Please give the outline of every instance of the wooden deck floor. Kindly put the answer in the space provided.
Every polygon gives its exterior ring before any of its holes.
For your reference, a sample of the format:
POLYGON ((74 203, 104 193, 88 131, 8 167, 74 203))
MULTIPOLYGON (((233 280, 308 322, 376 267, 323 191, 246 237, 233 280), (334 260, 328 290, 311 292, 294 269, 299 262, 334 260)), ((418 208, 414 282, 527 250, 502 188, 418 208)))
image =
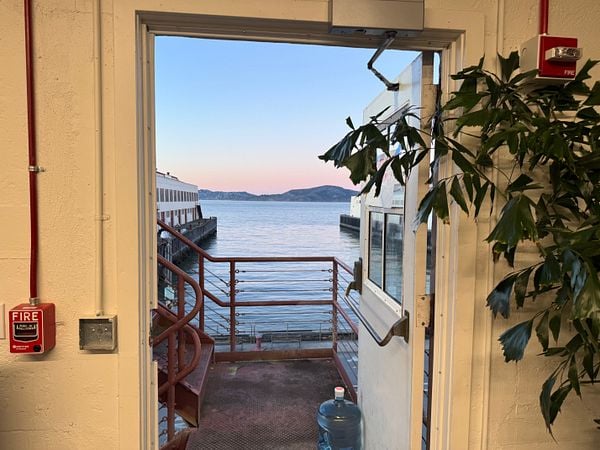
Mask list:
POLYGON ((315 450, 317 439, 316 413, 320 403, 333 397, 333 387, 343 384, 331 359, 267 362, 217 363, 211 369, 208 381, 208 387, 201 412, 199 427, 190 437, 187 449, 194 450, 315 450))

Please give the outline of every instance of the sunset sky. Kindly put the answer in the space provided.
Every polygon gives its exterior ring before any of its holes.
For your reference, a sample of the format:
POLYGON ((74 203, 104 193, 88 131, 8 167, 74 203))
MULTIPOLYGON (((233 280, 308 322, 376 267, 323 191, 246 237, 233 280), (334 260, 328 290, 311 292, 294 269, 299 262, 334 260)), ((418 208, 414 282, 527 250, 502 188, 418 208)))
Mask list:
MULTIPOLYGON (((362 121, 362 109, 385 87, 365 67, 374 50, 316 46, 228 41, 167 37, 159 37, 156 41, 156 87, 157 169, 172 174, 203 189, 259 193, 280 193, 291 189, 330 184, 354 188, 345 170, 337 170, 317 158, 348 131, 344 118, 351 116, 356 125, 362 121)), ((412 52, 386 51, 374 65, 391 80, 417 55, 412 52)))

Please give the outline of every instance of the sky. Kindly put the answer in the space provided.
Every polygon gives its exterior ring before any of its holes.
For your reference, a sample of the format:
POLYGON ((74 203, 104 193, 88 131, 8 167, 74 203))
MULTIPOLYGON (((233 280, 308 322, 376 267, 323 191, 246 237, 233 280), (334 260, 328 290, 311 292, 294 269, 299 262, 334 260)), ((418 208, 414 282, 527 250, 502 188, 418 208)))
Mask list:
MULTIPOLYGON (((350 116, 356 125, 362 123, 362 110, 385 86, 365 67, 375 50, 350 48, 173 37, 157 37, 156 42, 156 132, 157 168, 204 189, 224 191, 245 191, 257 194, 284 192, 291 189, 328 185, 356 188, 349 179, 347 170, 337 169, 317 158, 347 133, 346 117, 350 116)), ((414 52, 385 51, 374 66, 389 79, 394 79, 418 54, 414 52)))

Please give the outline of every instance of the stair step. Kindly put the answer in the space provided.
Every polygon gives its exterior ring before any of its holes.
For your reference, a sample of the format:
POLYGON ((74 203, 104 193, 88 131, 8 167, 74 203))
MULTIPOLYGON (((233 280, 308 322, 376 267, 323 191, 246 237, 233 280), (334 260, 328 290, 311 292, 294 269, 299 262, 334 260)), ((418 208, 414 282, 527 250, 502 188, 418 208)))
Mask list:
MULTIPOLYGON (((192 426, 197 426, 206 384, 208 377, 208 371, 212 362, 214 345, 211 343, 203 343, 201 347, 200 359, 196 368, 183 380, 177 384, 175 388, 176 410, 181 417, 192 426)), ((159 385, 167 381, 167 370, 164 364, 159 363, 159 385)), ((161 398, 161 402, 167 399, 161 398)))

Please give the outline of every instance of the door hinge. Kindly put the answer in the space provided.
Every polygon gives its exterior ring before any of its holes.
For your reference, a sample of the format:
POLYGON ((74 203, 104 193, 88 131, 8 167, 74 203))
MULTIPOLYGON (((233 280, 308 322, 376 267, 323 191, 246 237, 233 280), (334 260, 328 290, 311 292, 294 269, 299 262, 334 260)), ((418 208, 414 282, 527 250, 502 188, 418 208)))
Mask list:
POLYGON ((426 294, 417 296, 415 304, 416 316, 416 325, 425 328, 429 326, 430 320, 431 296, 426 294))

